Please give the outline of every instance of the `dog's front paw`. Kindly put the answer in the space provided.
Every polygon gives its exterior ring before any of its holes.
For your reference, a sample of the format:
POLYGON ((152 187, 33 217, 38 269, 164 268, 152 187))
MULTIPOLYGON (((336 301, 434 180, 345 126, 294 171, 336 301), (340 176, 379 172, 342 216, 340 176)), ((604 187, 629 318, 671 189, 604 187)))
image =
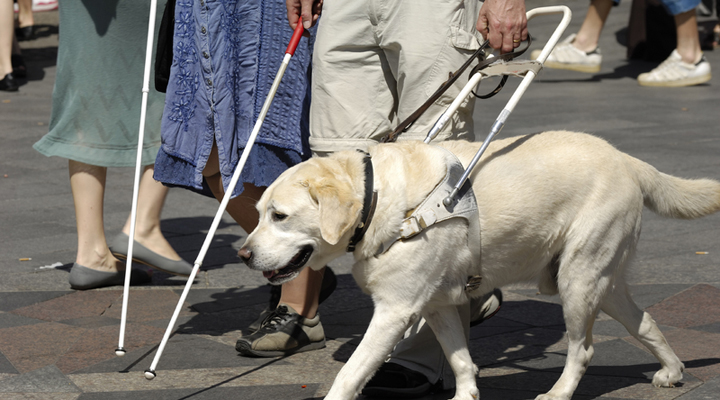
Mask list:
POLYGON ((652 382, 654 386, 659 387, 674 387, 676 383, 682 379, 682 370, 685 368, 673 368, 665 367, 660 370, 656 372, 653 378, 652 382))
POLYGON ((480 394, 478 389, 476 388, 472 388, 474 389, 466 390, 456 390, 455 397, 449 400, 476 400, 480 399, 480 394))

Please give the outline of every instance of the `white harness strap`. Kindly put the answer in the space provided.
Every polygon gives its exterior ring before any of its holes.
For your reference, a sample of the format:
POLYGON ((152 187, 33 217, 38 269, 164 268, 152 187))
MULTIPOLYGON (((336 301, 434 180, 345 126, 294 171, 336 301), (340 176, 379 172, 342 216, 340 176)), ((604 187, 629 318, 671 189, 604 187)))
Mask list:
POLYGON ((438 147, 448 153, 453 161, 447 165, 447 171, 444 178, 410 215, 402 221, 400 231, 397 236, 384 242, 375 254, 377 256, 385 252, 397 241, 411 238, 434 224, 453 218, 465 218, 468 223, 468 247, 472 254, 473 259, 479 266, 481 249, 479 215, 476 199, 469 180, 465 183, 452 204, 448 206, 443 205, 443 201, 453 190, 455 185, 464 173, 464 168, 454 154, 444 148, 438 147))

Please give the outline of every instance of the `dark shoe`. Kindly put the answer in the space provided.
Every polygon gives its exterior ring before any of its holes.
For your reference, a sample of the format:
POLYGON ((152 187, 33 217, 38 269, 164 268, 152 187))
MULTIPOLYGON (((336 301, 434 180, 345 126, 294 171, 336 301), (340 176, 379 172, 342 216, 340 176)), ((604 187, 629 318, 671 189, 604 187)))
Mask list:
MULTIPOLYGON (((172 260, 162 256, 148 249, 136 241, 134 241, 133 248, 133 262, 137 262, 166 273, 188 277, 192 271, 193 266, 184 260, 172 260)), ((118 258, 123 260, 127 259, 129 236, 121 232, 115 238, 109 246, 112 253, 118 258)))
POLYGON ((18 87, 19 87, 12 73, 8 73, 1 81, 0 79, 0 91, 6 91, 13 92, 18 91, 18 87))
POLYGON ((313 318, 306 318, 300 315, 288 305, 280 304, 263 322, 259 330, 252 334, 241 337, 236 343, 236 349, 241 355, 251 357, 275 357, 324 348, 325 344, 324 331, 318 314, 313 318))
MULTIPOLYGON (((262 311, 257 319, 253 323, 248 326, 247 331, 253 333, 259 329, 262 323, 272 311, 276 309, 281 297, 281 286, 272 285, 270 291, 270 297, 268 306, 262 311)), ((337 278, 336 276, 330 267, 326 267, 323 277, 319 298, 319 304, 322 304, 334 291, 337 286, 337 278)))
POLYGON ((383 364, 362 390, 362 394, 367 397, 398 398, 416 398, 425 396, 429 394, 438 387, 442 388, 442 382, 432 385, 428 380, 426 376, 418 372, 397 364, 388 362, 383 364))
POLYGON ((27 68, 24 61, 22 55, 16 54, 11 55, 11 60, 13 71, 13 76, 17 78, 25 78, 27 75, 27 68))
MULTIPOLYGON (((94 270, 75 263, 74 263, 70 273, 69 282, 72 288, 78 290, 85 290, 111 286, 124 285, 125 271, 110 272, 94 270)), ((151 282, 151 277, 146 271, 138 270, 133 270, 131 274, 131 280, 130 285, 134 286, 144 284, 151 282)))
POLYGON ((481 307, 478 311, 476 315, 472 316, 470 324, 471 327, 475 326, 487 320, 496 314, 499 310, 501 306, 503 299, 502 293, 500 289, 496 288, 488 295, 484 299, 484 301, 481 307))
POLYGON ((32 26, 20 27, 15 28, 15 34, 18 41, 30 40, 34 38, 34 33, 35 29, 34 25, 30 25, 32 26))

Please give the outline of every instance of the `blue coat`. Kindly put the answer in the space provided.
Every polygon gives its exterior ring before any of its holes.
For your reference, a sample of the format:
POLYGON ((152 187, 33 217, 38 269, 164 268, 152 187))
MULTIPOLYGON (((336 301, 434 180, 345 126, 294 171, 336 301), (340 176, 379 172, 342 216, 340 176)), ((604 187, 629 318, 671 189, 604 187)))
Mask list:
MULTIPOLYGON (((155 163, 155 179, 172 186, 180 186, 199 191, 203 189, 202 171, 207 161, 214 140, 217 144, 223 184, 227 187, 284 56, 292 31, 288 24, 284 0, 178 0, 176 4, 173 59, 161 127, 162 144, 155 163)), ((268 186, 287 168, 309 157, 308 126, 310 65, 312 56, 312 38, 303 37, 290 62, 251 152, 233 196, 242 193, 242 183, 247 182, 259 186, 268 186)))

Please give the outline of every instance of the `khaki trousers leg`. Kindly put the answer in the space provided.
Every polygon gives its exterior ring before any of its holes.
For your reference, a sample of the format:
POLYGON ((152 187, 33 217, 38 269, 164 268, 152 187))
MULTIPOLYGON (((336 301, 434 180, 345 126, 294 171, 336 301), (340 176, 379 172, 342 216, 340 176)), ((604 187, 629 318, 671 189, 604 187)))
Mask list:
MULTIPOLYGON (((310 114, 310 146, 314 153, 321 155, 340 150, 364 149, 392 130, 431 96, 450 74, 459 68, 480 45, 475 26, 481 3, 476 0, 352 0, 325 0, 314 49, 312 87, 312 100, 310 114)), ((432 125, 459 93, 469 78, 466 73, 406 132, 400 136, 401 140, 423 140, 432 125)), ((458 139, 473 140, 472 113, 475 99, 469 97, 435 140, 458 139)))

